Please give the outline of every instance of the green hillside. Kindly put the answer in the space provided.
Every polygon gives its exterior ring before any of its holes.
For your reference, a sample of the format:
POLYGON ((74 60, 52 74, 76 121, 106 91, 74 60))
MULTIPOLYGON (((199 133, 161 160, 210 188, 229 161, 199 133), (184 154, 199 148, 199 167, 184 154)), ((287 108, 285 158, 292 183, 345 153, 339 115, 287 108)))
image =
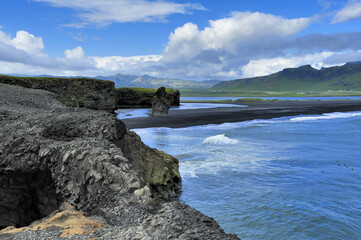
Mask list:
POLYGON ((263 91, 284 92, 288 92, 339 91, 357 91, 361 90, 361 62, 355 62, 353 63, 348 63, 342 66, 333 67, 317 70, 308 65, 297 68, 289 68, 273 74, 266 76, 221 82, 210 89, 214 91, 263 91))
POLYGON ((186 80, 167 78, 157 78, 146 75, 142 76, 128 75, 119 74, 112 76, 99 76, 95 78, 105 80, 110 80, 115 82, 115 88, 126 87, 130 87, 151 88, 156 89, 162 86, 167 88, 182 89, 202 89, 209 88, 221 82, 217 80, 195 81, 186 80))

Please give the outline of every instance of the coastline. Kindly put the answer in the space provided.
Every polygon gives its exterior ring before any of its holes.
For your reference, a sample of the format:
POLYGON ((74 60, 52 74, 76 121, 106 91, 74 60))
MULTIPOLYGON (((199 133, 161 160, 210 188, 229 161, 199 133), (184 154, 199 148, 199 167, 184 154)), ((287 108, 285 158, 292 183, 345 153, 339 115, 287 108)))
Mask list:
POLYGON ((180 128, 200 125, 217 124, 246 121, 256 119, 268 119, 280 117, 302 115, 309 115, 336 112, 340 112, 361 111, 361 100, 334 100, 330 101, 326 100, 317 100, 313 101, 288 101, 270 102, 249 104, 248 107, 243 108, 237 107, 212 108, 206 109, 196 109, 169 111, 169 116, 160 118, 145 117, 122 119, 128 129, 148 128, 159 127, 180 128))
POLYGON ((2 195, 0 202, 0 239, 58 239, 64 237, 68 239, 157 239, 240 239, 234 234, 226 234, 216 221, 185 204, 176 200, 182 187, 178 160, 164 152, 149 147, 143 143, 138 135, 126 129, 125 125, 111 113, 84 108, 69 107, 57 100, 55 94, 47 91, 0 84, 0 160, 0 187, 2 195))

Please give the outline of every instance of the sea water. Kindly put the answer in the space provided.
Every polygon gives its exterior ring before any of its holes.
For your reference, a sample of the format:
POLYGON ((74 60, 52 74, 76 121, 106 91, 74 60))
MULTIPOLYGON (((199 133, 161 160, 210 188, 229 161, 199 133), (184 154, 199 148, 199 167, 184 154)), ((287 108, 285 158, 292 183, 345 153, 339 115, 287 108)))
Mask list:
MULTIPOLYGON (((169 110, 170 112, 179 110, 200 109, 210 108, 229 107, 248 107, 245 105, 228 104, 216 103, 180 103, 180 105, 178 106, 172 106, 169 110)), ((124 108, 122 109, 118 109, 116 112, 119 119, 135 118, 142 117, 147 117, 151 115, 152 108, 124 108)))
POLYGON ((235 233, 242 239, 361 239, 361 112, 350 112, 308 116, 286 117, 268 120, 256 120, 244 122, 190 127, 177 129, 163 128, 137 129, 135 130, 146 144, 164 151, 176 157, 180 162, 180 168, 183 184, 183 190, 180 200, 215 219, 226 232, 235 233))

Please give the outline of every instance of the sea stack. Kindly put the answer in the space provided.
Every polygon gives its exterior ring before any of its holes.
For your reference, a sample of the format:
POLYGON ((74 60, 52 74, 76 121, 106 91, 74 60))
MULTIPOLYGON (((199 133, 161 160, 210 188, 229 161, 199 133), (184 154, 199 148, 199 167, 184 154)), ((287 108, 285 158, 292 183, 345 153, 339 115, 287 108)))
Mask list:
POLYGON ((168 111, 170 107, 170 102, 167 98, 167 94, 165 89, 164 87, 160 87, 155 94, 152 101, 152 117, 163 117, 168 116, 168 111))

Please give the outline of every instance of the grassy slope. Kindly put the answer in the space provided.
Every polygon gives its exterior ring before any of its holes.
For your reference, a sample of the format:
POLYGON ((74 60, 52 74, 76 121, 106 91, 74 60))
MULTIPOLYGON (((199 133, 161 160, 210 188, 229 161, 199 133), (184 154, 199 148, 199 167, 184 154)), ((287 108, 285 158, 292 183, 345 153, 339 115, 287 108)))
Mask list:
POLYGON ((309 65, 298 68, 288 69, 267 76, 235 80, 231 81, 223 82, 207 90, 199 89, 181 89, 182 96, 261 96, 265 97, 270 96, 282 96, 286 97, 297 96, 340 96, 361 95, 361 64, 347 64, 343 66, 334 67, 318 70, 314 69, 309 65))
POLYGON ((280 72, 262 77, 251 78, 235 80, 221 83, 213 87, 212 90, 236 90, 234 89, 245 91, 263 91, 286 92, 311 91, 326 91, 331 90, 335 91, 342 90, 361 90, 361 64, 357 65, 347 65, 319 70, 314 69, 310 66, 303 66, 299 68, 291 69, 286 69, 280 72))

